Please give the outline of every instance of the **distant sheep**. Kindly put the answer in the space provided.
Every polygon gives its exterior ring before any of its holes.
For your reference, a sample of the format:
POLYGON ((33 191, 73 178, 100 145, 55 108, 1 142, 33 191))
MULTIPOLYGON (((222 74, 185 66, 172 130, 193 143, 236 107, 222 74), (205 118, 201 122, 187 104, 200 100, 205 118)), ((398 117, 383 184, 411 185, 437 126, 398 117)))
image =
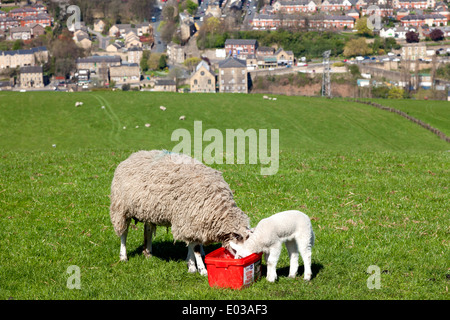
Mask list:
POLYGON ((160 109, 163 111, 167 110, 166 109, 166 107, 162 106, 160 106, 160 109))
POLYGON ((151 256, 152 250, 152 236, 156 231, 156 225, 171 227, 174 240, 185 241, 188 246, 188 272, 198 272, 203 275, 208 275, 201 256, 202 245, 216 242, 220 242, 228 249, 230 241, 242 241, 248 236, 249 218, 236 204, 229 186, 224 180, 221 173, 188 156, 159 150, 136 152, 119 164, 115 171, 111 187, 111 195, 110 216, 115 232, 121 238, 120 260, 127 260, 126 241, 129 226, 131 219, 144 222, 144 255, 151 256))
POLYGON ((311 266, 311 249, 314 244, 315 237, 309 217, 305 214, 296 210, 291 210, 278 213, 268 218, 261 220, 250 235, 248 239, 242 244, 230 243, 231 248, 236 251, 236 257, 245 257, 253 253, 264 252, 267 263, 267 280, 272 283, 277 279, 276 267, 281 251, 284 242, 290 256, 290 266, 289 277, 293 278, 297 275, 299 251, 304 263, 304 280, 309 281, 312 275, 311 266))
POLYGON ((75 105, 75 107, 82 106, 83 104, 83 102, 76 102, 75 105))
POLYGON ((185 120, 186 117, 183 115, 184 116, 180 116, 179 119, 180 120, 185 120))
POLYGON ((147 124, 146 122, 145 127, 150 127, 151 126, 148 122, 147 124))

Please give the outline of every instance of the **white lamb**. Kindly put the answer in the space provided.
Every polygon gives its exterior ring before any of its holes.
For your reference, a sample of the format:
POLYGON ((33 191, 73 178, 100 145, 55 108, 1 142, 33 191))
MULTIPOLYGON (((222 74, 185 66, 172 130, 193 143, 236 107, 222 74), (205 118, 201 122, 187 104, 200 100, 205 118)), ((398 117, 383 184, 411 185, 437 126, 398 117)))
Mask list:
POLYGON ((250 235, 248 239, 242 244, 230 243, 231 248, 236 251, 235 257, 245 257, 253 253, 264 252, 267 264, 267 280, 272 283, 277 279, 276 267, 281 251, 284 242, 290 257, 290 266, 289 277, 293 278, 297 275, 299 253, 301 254, 304 264, 304 280, 309 281, 312 275, 311 266, 311 249, 314 244, 315 237, 309 217, 305 214, 296 210, 291 210, 278 213, 268 218, 261 220, 250 235))

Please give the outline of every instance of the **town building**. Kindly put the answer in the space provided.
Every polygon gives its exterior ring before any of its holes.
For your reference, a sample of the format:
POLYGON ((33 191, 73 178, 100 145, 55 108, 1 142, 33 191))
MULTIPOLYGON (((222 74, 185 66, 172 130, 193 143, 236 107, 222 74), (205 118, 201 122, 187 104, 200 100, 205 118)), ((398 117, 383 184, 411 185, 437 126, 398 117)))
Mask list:
POLYGON ((210 67, 206 61, 202 60, 196 67, 195 72, 191 76, 189 80, 190 86, 190 92, 201 92, 216 93, 216 75, 212 72, 210 67))
POLYGON ((231 56, 219 62, 219 92, 242 93, 248 93, 248 78, 246 62, 231 56))
POLYGON ((20 68, 20 73, 19 80, 21 89, 22 88, 44 88, 43 70, 41 66, 25 66, 20 68))

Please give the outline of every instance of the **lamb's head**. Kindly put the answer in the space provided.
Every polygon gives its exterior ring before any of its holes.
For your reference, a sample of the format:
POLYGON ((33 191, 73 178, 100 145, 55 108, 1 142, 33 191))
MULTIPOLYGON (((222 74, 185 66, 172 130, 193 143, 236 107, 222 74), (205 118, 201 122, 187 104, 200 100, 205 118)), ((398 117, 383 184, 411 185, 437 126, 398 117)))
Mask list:
POLYGON ((245 245, 245 243, 239 243, 231 242, 229 243, 232 249, 236 259, 240 258, 244 258, 252 254, 253 252, 250 251, 245 245))

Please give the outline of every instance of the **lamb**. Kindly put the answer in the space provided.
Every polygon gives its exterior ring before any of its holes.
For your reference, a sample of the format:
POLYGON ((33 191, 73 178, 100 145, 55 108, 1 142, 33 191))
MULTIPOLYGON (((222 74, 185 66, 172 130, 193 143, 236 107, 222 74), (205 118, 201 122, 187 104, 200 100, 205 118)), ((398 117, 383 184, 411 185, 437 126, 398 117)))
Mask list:
POLYGON ((111 187, 111 195, 110 216, 115 232, 121 238, 120 260, 127 261, 126 246, 126 240, 129 226, 131 219, 144 222, 144 248, 143 252, 148 258, 152 253, 152 236, 156 231, 157 226, 171 227, 174 240, 185 241, 188 247, 187 263, 189 272, 196 272, 198 267, 200 275, 208 275, 201 256, 202 245, 219 242, 227 249, 230 241, 242 242, 249 234, 249 218, 236 204, 229 186, 223 178, 221 172, 215 170, 188 156, 159 150, 136 152, 119 164, 115 171, 111 187))
POLYGON ((230 246, 236 252, 235 257, 245 257, 253 253, 264 252, 267 263, 267 280, 272 283, 277 279, 276 267, 282 248, 284 242, 290 256, 290 266, 289 277, 293 278, 297 275, 299 251, 304 263, 304 280, 309 281, 312 275, 311 266, 311 249, 314 244, 315 237, 309 217, 305 214, 296 210, 290 210, 275 214, 268 218, 261 220, 245 242, 241 244, 230 242, 230 246))

